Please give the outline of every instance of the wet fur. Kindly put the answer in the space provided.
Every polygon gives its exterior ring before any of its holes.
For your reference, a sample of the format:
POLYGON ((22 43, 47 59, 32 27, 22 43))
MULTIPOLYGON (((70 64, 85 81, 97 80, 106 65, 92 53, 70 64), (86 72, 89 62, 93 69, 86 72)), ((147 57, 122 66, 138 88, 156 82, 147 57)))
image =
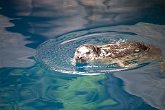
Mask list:
MULTIPOLYGON (((161 52, 160 48, 157 47, 153 45, 147 44, 142 43, 144 42, 122 42, 118 43, 113 43, 104 45, 100 45, 86 44, 80 46, 80 47, 84 46, 92 51, 94 54, 93 58, 89 62, 101 63, 106 64, 116 64, 122 67, 132 67, 137 66, 137 64, 143 63, 145 62, 158 61, 160 64, 162 72, 165 72, 165 63, 161 56, 161 52)), ((76 56, 76 51, 75 53, 74 60, 76 56)))

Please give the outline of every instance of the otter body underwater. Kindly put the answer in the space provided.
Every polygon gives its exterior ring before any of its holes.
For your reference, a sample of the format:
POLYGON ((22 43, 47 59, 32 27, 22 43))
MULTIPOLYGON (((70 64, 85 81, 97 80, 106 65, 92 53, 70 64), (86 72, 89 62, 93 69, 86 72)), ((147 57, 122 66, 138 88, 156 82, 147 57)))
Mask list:
POLYGON ((157 47, 153 45, 147 44, 145 44, 141 42, 115 42, 117 43, 112 43, 104 45, 98 45, 88 44, 84 44, 77 48, 74 55, 73 59, 75 63, 92 63, 111 64, 115 64, 121 67, 135 67, 139 64, 146 63, 144 62, 158 61, 160 64, 162 73, 163 72, 165 72, 165 63, 162 57, 161 51, 160 48, 157 47))

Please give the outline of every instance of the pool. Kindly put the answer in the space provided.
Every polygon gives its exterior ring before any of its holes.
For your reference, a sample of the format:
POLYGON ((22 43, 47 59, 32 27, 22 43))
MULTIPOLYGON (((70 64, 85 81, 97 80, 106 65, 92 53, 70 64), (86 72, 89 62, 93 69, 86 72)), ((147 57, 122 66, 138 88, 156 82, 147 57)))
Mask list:
POLYGON ((75 48, 81 44, 85 43, 104 44, 116 41, 140 41, 153 44, 159 47, 162 51, 162 57, 165 58, 165 20, 165 12, 163 11, 165 8, 165 2, 162 0, 152 1, 142 0, 122 0, 56 0, 12 0, 8 1, 2 0, 0 2, 0 67, 0 110, 165 110, 165 79, 164 75, 161 71, 160 66, 158 62, 154 62, 135 68, 121 71, 114 68, 110 71, 103 71, 100 75, 100 70, 96 71, 96 68, 88 68, 90 74, 86 74, 86 71, 82 70, 78 75, 78 71, 73 70, 74 66, 70 64, 70 60, 73 56, 75 48))

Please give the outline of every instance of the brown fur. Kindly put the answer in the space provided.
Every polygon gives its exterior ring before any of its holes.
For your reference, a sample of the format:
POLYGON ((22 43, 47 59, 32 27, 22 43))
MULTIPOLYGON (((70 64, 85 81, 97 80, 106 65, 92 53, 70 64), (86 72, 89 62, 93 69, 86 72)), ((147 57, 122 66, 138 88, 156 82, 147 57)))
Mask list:
MULTIPOLYGON (((86 55, 86 53, 82 53, 84 54, 84 56, 83 60, 79 59, 79 62, 95 62, 107 64, 116 64, 122 67, 133 67, 137 65, 137 64, 131 62, 143 63, 149 61, 155 61, 155 60, 159 62, 163 71, 165 70, 164 68, 163 70, 165 64, 161 57, 161 52, 160 48, 157 47, 153 45, 147 44, 145 44, 141 42, 121 42, 119 43, 112 43, 104 45, 100 45, 86 44, 80 46, 77 50, 82 47, 85 47, 91 51, 89 52, 93 55, 86 55)), ((74 57, 75 60, 81 53, 79 54, 78 55, 76 51, 74 57)))

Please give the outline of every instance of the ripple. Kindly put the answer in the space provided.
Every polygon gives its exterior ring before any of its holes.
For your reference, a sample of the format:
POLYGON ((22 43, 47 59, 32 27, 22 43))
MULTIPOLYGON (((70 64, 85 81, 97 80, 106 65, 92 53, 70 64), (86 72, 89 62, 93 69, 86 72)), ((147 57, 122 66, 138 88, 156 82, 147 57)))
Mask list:
MULTIPOLYGON (((135 33, 114 32, 101 32, 101 30, 105 30, 105 29, 98 30, 97 28, 98 32, 94 32, 93 29, 86 31, 73 32, 59 37, 54 39, 51 39, 43 43, 37 48, 37 52, 36 59, 43 64, 48 68, 51 70, 57 71, 63 73, 72 74, 91 75, 96 75, 105 73, 109 72, 113 72, 125 70, 129 69, 131 68, 123 68, 113 65, 91 65, 93 64, 86 65, 82 65, 76 66, 72 64, 72 59, 76 48, 83 44, 87 43, 90 44, 94 44, 99 45, 106 44, 114 42, 136 41, 143 42, 152 43, 152 39, 147 38, 149 37, 140 36, 135 33)), ((140 67, 142 66, 141 64, 140 67)))

